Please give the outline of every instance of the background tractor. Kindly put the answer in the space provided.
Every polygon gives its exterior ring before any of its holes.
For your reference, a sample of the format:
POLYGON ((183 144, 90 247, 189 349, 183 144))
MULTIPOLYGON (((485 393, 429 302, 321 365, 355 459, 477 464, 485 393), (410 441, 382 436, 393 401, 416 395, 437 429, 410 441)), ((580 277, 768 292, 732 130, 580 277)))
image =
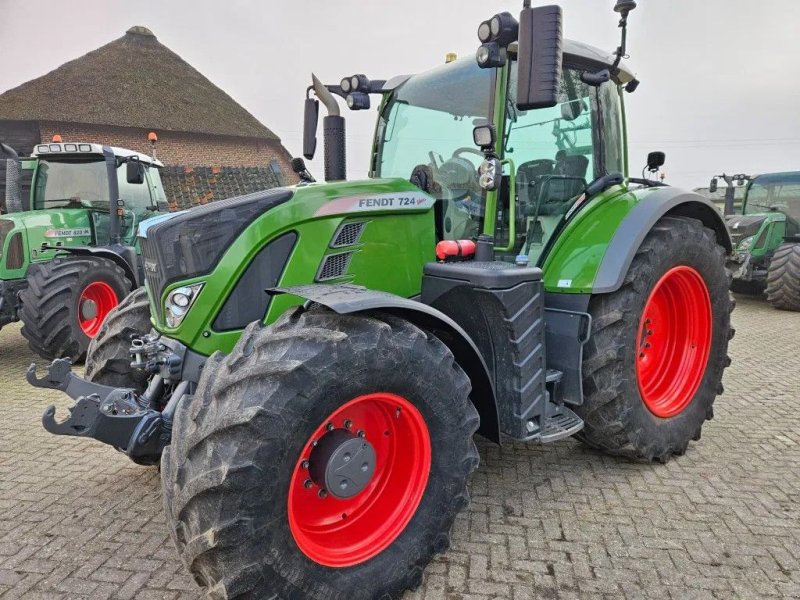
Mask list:
MULTIPOLYGON (((325 105, 325 183, 314 183, 297 160, 303 184, 234 198, 144 223, 140 228, 146 285, 111 312, 90 347, 84 380, 71 373, 68 360, 54 361, 42 379, 32 365, 27 377, 33 385, 63 390, 76 401, 67 420, 56 421, 54 406, 46 409, 42 424, 51 433, 91 437, 114 447, 139 463, 160 463, 168 525, 184 563, 210 597, 297 598, 395 598, 418 585, 433 554, 447 550, 454 518, 468 503, 467 480, 479 461, 472 435, 547 443, 573 435, 592 447, 637 460, 665 462, 699 438, 721 385, 732 330, 725 258, 732 245, 721 214, 702 196, 628 176, 622 97, 639 83, 623 60, 630 0, 618 1, 624 41, 613 55, 563 38, 560 7, 523 8, 518 19, 503 12, 480 24, 477 57, 457 60, 420 74, 378 81, 359 74, 326 86, 315 77, 307 93, 304 155, 314 155, 319 101, 325 105), (354 111, 380 103, 368 181, 345 180, 345 125, 337 95, 354 111)), ((647 167, 656 172, 665 157, 652 152, 647 167)))
POLYGON ((129 150, 87 143, 64 143, 60 141, 37 145, 31 157, 20 158, 7 146, 3 147, 6 161, 0 161, 6 169, 6 214, 0 215, 0 327, 21 319, 23 323, 22 331, 33 351, 46 358, 68 357, 74 360, 82 359, 92 338, 96 335, 105 316, 141 282, 135 245, 137 226, 144 220, 167 208, 158 169, 160 162, 129 150))
MULTIPOLYGON (((753 177, 741 175, 735 176, 740 184, 748 181, 740 214, 733 214, 733 203, 727 201, 727 195, 733 195, 733 181, 729 182, 726 192, 726 217, 735 249, 729 265, 733 274, 732 289, 739 292, 758 293, 766 292, 768 302, 777 309, 800 311, 800 172, 766 173, 753 177)), ((717 179, 713 178, 710 187, 712 193, 717 187, 717 179)))

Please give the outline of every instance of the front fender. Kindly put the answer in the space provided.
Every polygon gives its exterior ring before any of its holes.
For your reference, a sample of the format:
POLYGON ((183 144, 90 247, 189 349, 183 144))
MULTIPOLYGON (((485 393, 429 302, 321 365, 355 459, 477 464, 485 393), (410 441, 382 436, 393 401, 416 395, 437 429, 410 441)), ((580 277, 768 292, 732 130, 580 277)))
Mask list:
POLYGON ((441 340, 452 352, 457 362, 469 376, 472 386, 470 397, 480 417, 479 435, 500 444, 499 418, 494 387, 487 367, 475 343, 459 325, 445 314, 425 304, 389 293, 347 284, 335 285, 314 284, 268 290, 269 293, 293 295, 324 306, 340 314, 346 314, 376 310, 391 313, 408 321, 441 340))
POLYGON ((732 250, 732 243, 722 215, 709 200, 698 194, 670 187, 644 188, 631 191, 617 186, 593 200, 570 221, 560 234, 543 264, 545 288, 549 292, 593 294, 610 293, 619 289, 634 257, 643 240, 658 220, 665 216, 680 216, 698 219, 715 232, 718 242, 729 254, 732 250))

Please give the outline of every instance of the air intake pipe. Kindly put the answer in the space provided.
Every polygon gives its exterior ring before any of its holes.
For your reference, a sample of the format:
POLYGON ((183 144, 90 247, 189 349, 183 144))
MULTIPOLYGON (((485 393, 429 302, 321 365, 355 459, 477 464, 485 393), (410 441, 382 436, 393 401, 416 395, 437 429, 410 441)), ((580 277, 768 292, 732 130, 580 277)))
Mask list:
POLYGON ((346 166, 345 119, 340 114, 338 103, 333 95, 317 77, 312 74, 313 87, 316 95, 325 106, 328 114, 323 120, 324 150, 324 172, 326 181, 340 181, 346 179, 346 166))

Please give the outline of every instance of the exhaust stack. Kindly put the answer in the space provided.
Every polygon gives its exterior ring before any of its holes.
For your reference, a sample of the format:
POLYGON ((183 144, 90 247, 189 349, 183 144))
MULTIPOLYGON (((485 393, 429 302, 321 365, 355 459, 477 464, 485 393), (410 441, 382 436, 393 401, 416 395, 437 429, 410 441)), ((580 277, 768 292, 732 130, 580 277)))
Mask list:
POLYGON ((17 153, 8 145, 0 143, 0 158, 6 157, 4 161, 0 161, 0 166, 6 170, 5 204, 6 210, 10 213, 21 212, 23 209, 21 187, 21 163, 17 153))
POLYGON ((324 150, 324 172, 326 181, 340 181, 346 179, 346 168, 345 119, 341 116, 338 104, 333 95, 317 77, 312 74, 313 87, 316 95, 325 106, 328 114, 323 120, 324 150))

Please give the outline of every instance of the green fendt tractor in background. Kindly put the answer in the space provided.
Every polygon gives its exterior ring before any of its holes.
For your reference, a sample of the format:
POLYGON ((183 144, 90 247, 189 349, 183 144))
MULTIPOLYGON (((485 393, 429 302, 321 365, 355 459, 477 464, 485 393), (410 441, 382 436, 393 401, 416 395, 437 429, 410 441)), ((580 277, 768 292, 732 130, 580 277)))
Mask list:
POLYGON ((137 225, 165 208, 166 201, 158 170, 161 162, 129 150, 87 143, 55 142, 37 145, 31 156, 20 158, 6 145, 4 153, 8 158, 0 163, 7 172, 5 193, 7 214, 0 215, 0 327, 22 319, 22 331, 33 351, 46 358, 70 357, 73 361, 82 359, 92 338, 96 336, 106 315, 141 282, 135 245, 137 225), (23 194, 21 184, 24 175, 30 175, 30 192, 23 194))
MULTIPOLYGON (((732 181, 727 182, 725 214, 735 248, 729 266, 733 274, 732 287, 733 291, 760 294, 765 291, 769 303, 777 309, 800 311, 800 172, 765 173, 754 177, 743 175, 733 176, 732 181), (747 182, 741 214, 733 214, 733 181, 740 183, 747 182)), ((709 189, 713 193, 717 188, 717 178, 713 178, 709 189)))
MULTIPOLYGON (((314 155, 319 100, 329 112, 324 119, 326 183, 315 183, 298 163, 302 184, 220 201, 140 226, 146 285, 111 312, 89 350, 85 380, 71 373, 68 360, 54 361, 43 379, 30 367, 31 385, 63 390, 76 401, 67 420, 56 421, 54 407, 47 408, 42 423, 50 433, 96 438, 141 463, 161 463, 167 523, 186 567, 213 598, 395 598, 418 585, 433 554, 447 550, 454 518, 468 503, 467 481, 480 460, 472 436, 547 443, 573 435, 592 447, 640 460, 667 461, 697 439, 719 393, 732 330, 725 258, 732 246, 722 216, 705 197, 628 176, 623 96, 639 83, 623 61, 626 18, 636 2, 618 0, 624 42, 613 55, 561 38, 561 8, 524 6, 519 19, 502 12, 480 25, 478 54, 420 74, 377 81, 360 74, 327 86, 315 78, 307 94, 304 155, 314 155), (345 124, 336 95, 355 111, 380 99, 369 180, 345 181, 345 124)), ((653 172, 663 161, 663 154, 650 154, 653 172)))

